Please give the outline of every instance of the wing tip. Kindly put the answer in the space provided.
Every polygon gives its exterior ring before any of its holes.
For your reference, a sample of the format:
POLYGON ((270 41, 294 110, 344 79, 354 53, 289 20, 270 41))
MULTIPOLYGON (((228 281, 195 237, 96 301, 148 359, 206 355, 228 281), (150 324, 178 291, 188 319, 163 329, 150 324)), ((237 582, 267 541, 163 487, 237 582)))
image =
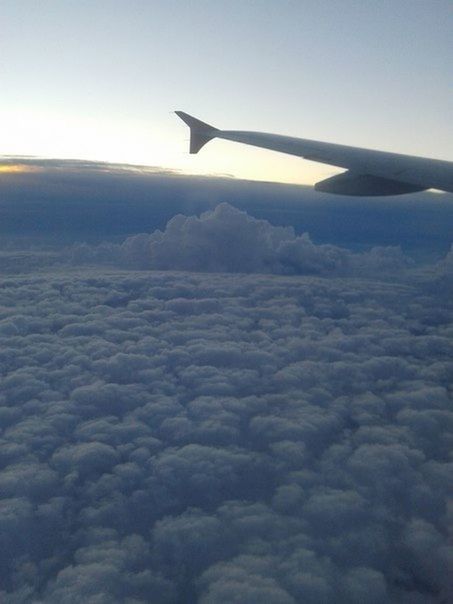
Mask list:
POLYGON ((204 145, 216 136, 216 134, 219 130, 181 110, 176 110, 175 113, 190 129, 190 148, 189 152, 192 154, 196 154, 204 145))

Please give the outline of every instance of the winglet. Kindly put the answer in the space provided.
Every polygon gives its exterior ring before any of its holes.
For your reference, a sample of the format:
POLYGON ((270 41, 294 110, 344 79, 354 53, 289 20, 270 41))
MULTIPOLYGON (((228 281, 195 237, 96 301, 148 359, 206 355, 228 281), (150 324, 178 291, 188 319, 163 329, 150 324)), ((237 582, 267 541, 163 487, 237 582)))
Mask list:
POLYGON ((199 120, 182 111, 175 111, 176 115, 182 119, 190 128, 190 153, 195 154, 208 142, 213 138, 215 138, 216 134, 219 130, 206 123, 199 120))

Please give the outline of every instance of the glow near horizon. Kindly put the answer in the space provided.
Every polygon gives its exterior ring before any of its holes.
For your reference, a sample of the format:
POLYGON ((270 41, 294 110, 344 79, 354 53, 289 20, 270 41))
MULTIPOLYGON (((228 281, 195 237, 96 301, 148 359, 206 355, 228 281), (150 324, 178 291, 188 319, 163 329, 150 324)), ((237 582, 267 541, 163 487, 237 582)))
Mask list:
POLYGON ((180 108, 220 128, 258 130, 431 157, 453 160, 451 116, 453 105, 449 84, 453 79, 451 63, 453 15, 449 2, 426 3, 408 1, 371 3, 346 0, 339 8, 336 2, 229 2, 171 2, 151 6, 133 0, 126 10, 122 2, 59 3, 44 1, 39 4, 6 2, 2 8, 6 34, 0 44, 4 90, 0 104, 0 153, 4 155, 31 155, 56 158, 75 158, 155 166, 199 174, 228 174, 241 178, 310 184, 339 171, 335 168, 224 141, 213 141, 196 156, 188 156, 188 130, 171 111, 180 108))
MULTIPOLYGON (((189 174, 227 176, 255 180, 267 180, 303 184, 313 184, 320 179, 341 171, 335 167, 322 165, 295 157, 218 140, 213 141, 196 156, 188 155, 189 130, 173 113, 173 118, 179 130, 173 137, 161 129, 149 127, 149 132, 132 120, 119 126, 104 119, 77 119, 71 116, 65 118, 61 116, 43 115, 36 121, 36 114, 26 115, 22 112, 2 127, 6 139, 10 133, 9 156, 24 156, 23 138, 28 138, 27 155, 45 158, 80 159, 126 164, 155 166, 177 170, 189 174), (58 132, 58 137, 48 137, 49 130, 58 132), (16 139, 17 132, 24 134, 16 139), (153 144, 153 136, 159 140, 153 144)), ((15 172, 32 171, 32 166, 16 166, 0 167, 0 171, 15 172)))

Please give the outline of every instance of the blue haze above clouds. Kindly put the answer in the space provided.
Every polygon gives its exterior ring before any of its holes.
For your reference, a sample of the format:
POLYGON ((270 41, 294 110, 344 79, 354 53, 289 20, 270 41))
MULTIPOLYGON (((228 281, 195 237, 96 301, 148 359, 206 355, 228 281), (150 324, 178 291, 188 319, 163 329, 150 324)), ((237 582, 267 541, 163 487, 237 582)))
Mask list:
POLYGON ((226 602, 281 604, 303 602, 434 604, 451 600, 452 549, 447 537, 452 518, 447 503, 452 484, 453 256, 450 246, 451 196, 428 194, 378 202, 330 199, 299 188, 217 179, 190 178, 173 174, 131 172, 111 165, 54 164, 52 168, 1 179, 3 231, 0 330, 1 513, 0 598, 7 603, 226 602), (416 240, 423 263, 408 254, 416 240), (434 242, 433 226, 438 218, 440 241, 434 242))
POLYGON ((335 244, 354 249, 383 245, 401 246, 403 250, 422 259, 445 255, 450 247, 453 228, 453 195, 429 193, 389 198, 351 198, 314 192, 312 188, 272 183, 245 181, 230 178, 191 176, 157 168, 117 165, 99 162, 14 158, 2 161, 2 166, 22 164, 29 171, 0 174, 0 234, 4 243, 11 247, 24 246, 26 242, 51 247, 83 241, 96 242, 111 240, 121 241, 129 235, 142 231, 150 232, 165 228, 166 223, 177 213, 189 215, 211 209, 221 202, 228 202, 258 218, 269 220, 274 225, 293 226, 299 235, 307 231, 315 242, 335 244))

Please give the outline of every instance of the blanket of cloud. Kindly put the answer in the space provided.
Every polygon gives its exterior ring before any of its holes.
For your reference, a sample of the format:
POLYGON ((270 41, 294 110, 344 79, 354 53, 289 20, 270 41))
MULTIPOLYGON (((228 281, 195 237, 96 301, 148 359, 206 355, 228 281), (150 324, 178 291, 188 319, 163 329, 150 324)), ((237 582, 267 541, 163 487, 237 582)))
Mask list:
POLYGON ((453 369, 452 252, 434 265, 414 268, 400 251, 390 248, 358 254, 330 245, 317 246, 307 237, 250 217, 225 204, 199 217, 176 216, 164 231, 130 237, 121 245, 70 247, 72 266, 31 264, 25 254, 22 274, 4 274, 1 283, 0 330, 0 496, 0 601, 10 604, 204 603, 329 604, 431 604, 452 602, 451 506, 453 429, 452 395, 453 369))
POLYGON ((363 249, 375 246, 401 245, 402 249, 418 256, 442 256, 448 251, 453 230, 453 195, 428 192, 387 198, 353 198, 316 192, 310 187, 246 181, 231 178, 190 176, 155 168, 70 160, 47 160, 32 158, 0 158, 0 249, 7 246, 11 249, 46 247, 83 241, 94 243, 118 241, 139 232, 165 228, 166 223, 176 214, 197 214, 213 208, 221 202, 227 202, 257 218, 265 219, 277 226, 293 226, 297 234, 308 232, 314 242, 335 244, 352 249, 363 249))

